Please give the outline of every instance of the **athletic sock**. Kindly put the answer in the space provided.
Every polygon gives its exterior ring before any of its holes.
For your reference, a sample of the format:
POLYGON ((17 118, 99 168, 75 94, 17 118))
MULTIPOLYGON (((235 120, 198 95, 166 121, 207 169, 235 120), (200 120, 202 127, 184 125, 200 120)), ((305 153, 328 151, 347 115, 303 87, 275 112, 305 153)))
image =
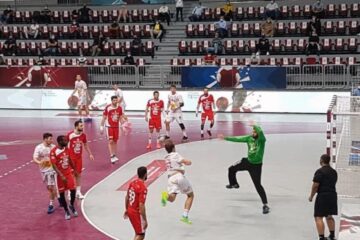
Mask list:
POLYGON ((325 236, 323 235, 319 235, 319 240, 325 240, 325 236))
POLYGON ((73 207, 74 205, 76 194, 76 190, 71 190, 70 192, 71 198, 70 203, 73 207))
POLYGON ((170 131, 166 130, 166 136, 170 137, 168 136, 170 136, 170 131))
POLYGON ((65 199, 65 193, 64 192, 60 193, 60 195, 59 200, 62 206, 66 212, 68 212, 68 208, 67 203, 65 199))
POLYGON ((76 192, 79 193, 81 192, 81 186, 77 186, 76 188, 76 192))
POLYGON ((187 218, 188 216, 189 210, 188 209, 184 209, 183 216, 183 217, 187 218))
POLYGON ((201 132, 202 136, 204 133, 204 131, 202 129, 201 132))
POLYGON ((53 206, 54 200, 50 200, 49 205, 52 206, 53 206))
POLYGON ((328 237, 332 238, 335 238, 335 231, 330 231, 330 236, 328 237))
POLYGON ((186 131, 185 130, 181 131, 183 132, 183 136, 186 137, 187 137, 186 131))

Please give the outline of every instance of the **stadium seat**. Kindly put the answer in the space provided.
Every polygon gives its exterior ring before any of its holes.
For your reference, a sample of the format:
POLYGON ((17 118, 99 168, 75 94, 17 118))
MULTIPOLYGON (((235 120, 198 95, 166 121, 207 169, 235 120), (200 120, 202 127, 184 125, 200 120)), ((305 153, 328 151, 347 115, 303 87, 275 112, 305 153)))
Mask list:
POLYGON ((290 53, 294 52, 294 44, 292 39, 290 38, 289 38, 285 40, 285 46, 284 44, 285 50, 286 52, 290 53))
POLYGON ((261 6, 260 7, 256 9, 256 17, 259 19, 263 19, 263 17, 265 14, 265 7, 261 6))
POLYGON ((140 25, 137 24, 133 26, 133 34, 131 35, 136 36, 142 37, 143 33, 142 35, 142 27, 141 29, 140 25))
POLYGON ((343 38, 337 38, 335 41, 335 50, 341 52, 343 52, 346 47, 345 45, 347 44, 345 43, 343 38))
POLYGON ((40 43, 38 47, 39 51, 40 49, 41 54, 45 54, 44 53, 48 46, 47 42, 43 42, 45 41, 41 42, 40 43))
POLYGON ((145 53, 146 53, 151 56, 153 56, 155 51, 155 49, 154 42, 152 41, 147 41, 145 45, 145 53))
POLYGON ((254 19, 256 15, 255 16, 255 11, 254 7, 251 6, 247 8, 247 13, 246 11, 247 17, 247 19, 254 19))
POLYGON ((233 49, 236 49, 236 45, 234 44, 232 40, 226 40, 224 46, 225 44, 224 49, 225 47, 225 53, 230 55, 231 54, 232 54, 237 51, 233 49))
POLYGON ((12 34, 14 38, 18 39, 20 36, 20 31, 21 31, 18 26, 17 27, 16 25, 12 27, 12 34))
POLYGON ((320 60, 320 64, 323 65, 328 65, 329 63, 328 58, 326 57, 321 57, 320 60))
POLYGON ((341 65, 346 64, 346 61, 342 60, 344 59, 340 57, 337 57, 333 58, 333 64, 337 65, 341 65))
POLYGON ((289 16, 289 7, 285 5, 284 5, 280 7, 280 10, 281 16, 283 19, 287 19, 289 16))
POLYGON ((112 9, 110 15, 110 21, 114 22, 112 21, 118 21, 119 13, 117 9, 112 9))
POLYGON ((61 19, 61 13, 57 10, 53 11, 53 12, 51 20, 53 23, 58 23, 56 24, 60 23, 61 19))
POLYGON ((308 22, 304 21, 300 23, 300 32, 302 36, 306 36, 307 34, 307 32, 308 22))
POLYGON ((96 10, 92 10, 90 13, 90 21, 93 23, 98 23, 100 20, 100 16, 98 11, 96 10))
POLYGON ((246 46, 244 40, 240 39, 236 41, 236 45, 237 51, 239 54, 244 53, 246 50, 246 46))
POLYGON ((194 59, 194 61, 192 65, 201 66, 203 65, 203 62, 201 58, 198 58, 194 59))
POLYGON ((31 55, 38 55, 38 48, 37 44, 33 41, 32 40, 29 44, 29 50, 31 55))
POLYGON ((192 64, 193 63, 189 60, 191 59, 185 59, 184 62, 184 66, 191 66, 192 64))
POLYGON ((215 8, 214 13, 214 17, 216 20, 219 19, 222 14, 221 8, 219 7, 217 8, 215 8))
POLYGON ((268 59, 268 63, 266 64, 271 65, 273 66, 278 65, 277 59, 273 57, 272 57, 268 59))
POLYGON ((285 34, 286 32, 285 26, 284 22, 278 22, 276 25, 276 35, 281 36, 285 34))
POLYGON ((310 18, 312 13, 311 10, 311 6, 307 4, 308 5, 304 5, 303 10, 303 18, 310 18))
POLYGON ((105 10, 102 10, 101 14, 101 18, 103 23, 109 23, 110 21, 110 15, 108 10, 104 9, 105 10))
POLYGON ((204 19, 207 20, 212 20, 213 19, 212 14, 212 9, 210 8, 206 8, 204 11, 204 19))
POLYGON ((149 26, 148 24, 144 26, 144 28, 143 33, 145 38, 149 38, 151 35, 150 31, 151 32, 150 24, 149 26))
POLYGON ((333 22, 331 21, 326 21, 324 27, 324 32, 328 35, 333 35, 335 33, 334 28, 333 22))
POLYGON ((242 30, 242 36, 245 37, 249 37, 250 33, 251 33, 251 29, 249 23, 243 23, 241 28, 242 30))
POLYGON ((291 14, 293 18, 299 18, 301 16, 301 12, 300 7, 299 5, 296 5, 292 6, 292 9, 291 14))
POLYGON ((350 38, 348 41, 348 50, 351 52, 357 52, 358 46, 358 42, 356 38, 350 38))
POLYGON ((347 4, 343 3, 341 5, 340 3, 338 10, 339 14, 338 15, 343 18, 346 18, 348 16, 348 12, 349 10, 347 4))
POLYGON ((109 37, 109 38, 113 35, 110 33, 109 26, 108 25, 104 25, 101 31, 104 37, 109 37))
POLYGON ((328 53, 332 51, 332 40, 328 38, 324 38, 323 40, 322 38, 322 52, 324 53, 328 53))
POLYGON ((256 22, 258 23, 255 23, 253 28, 253 32, 255 36, 256 37, 262 36, 261 35, 261 30, 260 23, 256 22))
POLYGON ((350 23, 349 28, 349 33, 352 35, 356 35, 359 31, 358 21, 354 20, 353 19, 350 23))
POLYGON ((87 41, 83 41, 81 47, 82 55, 86 56, 90 55, 90 46, 88 42, 87 41))
POLYGON ((100 30, 99 25, 94 25, 91 30, 91 36, 94 40, 94 38, 98 38, 100 35, 100 30))
POLYGON ((195 40, 194 40, 190 42, 190 51, 192 54, 196 54, 199 53, 199 47, 200 49, 198 42, 195 40))
POLYGON ((238 24, 233 22, 232 24, 231 22, 230 28, 230 32, 232 37, 238 37, 240 33, 239 30, 239 26, 238 24))
POLYGON ((204 24, 199 24, 195 30, 197 35, 200 36, 205 36, 206 34, 206 29, 204 24))
POLYGON ((233 66, 237 66, 241 65, 241 64, 238 58, 231 58, 229 64, 233 66))
POLYGON ((23 17, 22 12, 18 11, 15 11, 15 15, 14 20, 15 18, 15 23, 22 23, 23 21, 23 17))
POLYGON ((248 44, 248 48, 251 53, 255 53, 256 51, 256 41, 254 40, 249 40, 248 44))
POLYGON ((356 58, 354 57, 348 57, 347 62, 348 65, 353 65, 357 63, 356 58))
POLYGON ((354 18, 357 17, 359 17, 360 15, 360 10, 359 3, 352 3, 351 5, 350 12, 350 16, 354 18))
POLYGON ((53 66, 57 66, 57 63, 55 59, 54 58, 50 58, 48 63, 49 65, 55 67, 53 66))
POLYGON ((122 29, 122 37, 125 38, 131 38, 131 29, 129 25, 124 25, 122 29))
POLYGON ((215 28, 214 24, 209 24, 208 27, 208 37, 214 37, 215 35, 215 28))
POLYGON ((238 7, 236 10, 236 20, 239 20, 240 21, 244 19, 244 9, 242 7, 238 7))
POLYGON ((332 18, 335 17, 336 13, 336 5, 334 4, 328 4, 326 8, 326 15, 328 18, 332 18))
POLYGON ((69 47, 67 43, 68 42, 60 42, 59 45, 60 45, 59 47, 60 51, 60 55, 65 56, 70 55, 69 47))
POLYGON ((222 66, 224 66, 229 65, 229 64, 226 58, 221 58, 217 59, 217 65, 222 66))
POLYGON ((210 42, 208 40, 204 40, 203 42, 202 40, 201 48, 200 52, 202 53, 206 53, 208 48, 211 46, 210 42))
POLYGON ((306 49, 306 44, 307 44, 305 39, 299 39, 296 45, 297 51, 300 52, 304 52, 306 49))
POLYGON ((336 34, 338 35, 342 35, 342 36, 346 35, 346 26, 345 22, 341 20, 342 21, 338 21, 337 23, 336 30, 336 34))
POLYGON ((144 22, 149 22, 151 18, 149 10, 145 8, 145 10, 144 8, 141 12, 141 20, 144 22))
POLYGON ((23 41, 19 43, 17 49, 18 49, 17 51, 17 55, 21 56, 25 56, 30 54, 28 45, 24 42, 23 41))
POLYGON ((294 62, 293 60, 294 64, 294 65, 301 66, 303 65, 303 59, 301 57, 298 57, 294 58, 294 62))
POLYGON ((90 31, 89 26, 85 25, 84 25, 81 30, 82 38, 87 39, 91 38, 90 37, 90 31))
POLYGON ((32 12, 28 11, 25 11, 24 14, 24 22, 27 23, 31 23, 32 21, 32 12))
POLYGON ((71 19, 70 14, 70 12, 66 10, 62 12, 62 17, 63 23, 70 23, 71 19))
POLYGON ((102 50, 101 55, 106 56, 112 55, 111 54, 111 44, 108 42, 107 41, 104 45, 103 49, 102 50))
POLYGON ((195 26, 192 24, 190 23, 186 25, 186 33, 187 37, 194 37, 195 35, 195 26))
POLYGON ((183 40, 179 42, 179 47, 178 45, 179 53, 182 54, 186 54, 188 51, 188 46, 186 41, 183 40))
POLYGON ((288 26, 288 30, 289 34, 293 35, 297 35, 298 33, 298 28, 296 22, 290 22, 288 26))
POLYGON ((138 10, 136 9, 135 9, 131 11, 131 16, 132 22, 139 22, 140 20, 140 14, 138 10))

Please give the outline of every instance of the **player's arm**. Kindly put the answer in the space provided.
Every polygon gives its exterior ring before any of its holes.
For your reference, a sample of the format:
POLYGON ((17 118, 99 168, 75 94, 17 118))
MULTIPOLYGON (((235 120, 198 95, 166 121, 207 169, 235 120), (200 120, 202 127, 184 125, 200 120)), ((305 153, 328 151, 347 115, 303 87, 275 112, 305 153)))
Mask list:
POLYGON ((149 108, 149 104, 147 104, 145 110, 145 121, 148 122, 148 118, 149 108))
POLYGON ((107 118, 107 116, 104 112, 100 125, 100 133, 103 133, 104 129, 105 122, 107 118))
POLYGON ((200 99, 199 97, 198 103, 196 109, 196 118, 198 116, 200 105, 200 99))
POLYGON ((182 97, 183 96, 179 95, 179 108, 183 107, 184 106, 184 102, 182 97))
POLYGON ((234 142, 248 142, 251 138, 251 136, 249 135, 245 136, 230 136, 224 137, 224 140, 234 142))
POLYGON ((54 155, 51 152, 50 157, 51 163, 54 170, 57 174, 57 175, 61 177, 62 181, 65 182, 67 181, 65 177, 62 173, 57 167, 55 163, 56 163, 56 159, 54 155))
POLYGON ((181 163, 188 166, 192 164, 192 161, 187 159, 183 159, 179 162, 181 163))
POLYGON ((88 154, 91 160, 94 160, 94 157, 91 151, 88 143, 86 143, 88 142, 84 143, 84 148, 88 154))
POLYGON ((146 230, 147 225, 147 221, 146 212, 145 203, 141 202, 139 204, 139 210, 142 217, 145 222, 144 230, 145 228, 146 230))
POLYGON ((37 164, 41 164, 41 161, 39 159, 39 154, 37 148, 36 148, 33 155, 33 162, 37 164))
POLYGON ((128 218, 128 214, 127 211, 129 203, 129 200, 128 191, 125 197, 125 211, 123 216, 125 220, 126 219, 128 218))
POLYGON ((309 198, 310 203, 313 199, 313 198, 317 192, 320 184, 317 182, 313 182, 311 189, 311 192, 309 198))
POLYGON ((79 173, 75 170, 75 166, 73 162, 69 156, 69 164, 73 170, 76 177, 79 173))

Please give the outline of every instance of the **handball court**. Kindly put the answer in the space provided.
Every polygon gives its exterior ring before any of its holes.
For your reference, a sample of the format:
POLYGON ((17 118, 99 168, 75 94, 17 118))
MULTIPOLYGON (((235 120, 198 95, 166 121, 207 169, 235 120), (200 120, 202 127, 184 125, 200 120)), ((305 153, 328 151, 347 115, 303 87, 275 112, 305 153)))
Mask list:
MULTIPOLYGON (((236 135, 248 134, 251 130, 248 123, 255 120, 263 129, 268 140, 266 145, 262 181, 268 196, 271 213, 265 216, 261 213, 261 201, 255 190, 248 173, 238 173, 239 190, 225 190, 227 182, 227 168, 246 155, 246 145, 221 141, 217 139, 200 141, 200 120, 192 113, 186 113, 184 117, 190 142, 176 146, 180 154, 193 161, 193 165, 187 168, 186 174, 193 186, 195 195, 194 205, 190 213, 193 225, 189 226, 179 221, 183 208, 184 196, 179 195, 176 202, 163 208, 160 204, 160 192, 166 189, 167 179, 163 171, 162 159, 165 154, 164 149, 149 151, 145 149, 147 141, 147 125, 141 112, 128 113, 134 128, 129 135, 121 137, 118 147, 119 162, 114 165, 110 164, 105 136, 99 133, 100 112, 93 112, 94 120, 85 124, 85 129, 95 161, 91 163, 85 152, 82 192, 87 194, 85 200, 76 203, 80 216, 69 221, 64 220, 64 210, 57 208, 53 214, 47 215, 48 196, 37 167, 31 160, 35 145, 42 141, 42 132, 51 132, 55 136, 65 134, 72 129, 76 116, 75 112, 63 111, 24 111, 2 110, 0 114, 0 205, 0 222, 1 226, 0 239, 117 239, 124 240, 133 238, 133 232, 129 222, 122 219, 126 183, 135 175, 137 167, 141 165, 160 167, 160 172, 152 176, 146 205, 149 225, 146 239, 230 239, 237 238, 268 239, 311 239, 317 236, 312 218, 313 204, 307 201, 314 172, 319 167, 318 158, 325 150, 326 115, 236 114, 217 114, 213 134, 236 135)), ((178 126, 173 125, 171 135, 176 143, 180 143, 181 134, 178 126)))

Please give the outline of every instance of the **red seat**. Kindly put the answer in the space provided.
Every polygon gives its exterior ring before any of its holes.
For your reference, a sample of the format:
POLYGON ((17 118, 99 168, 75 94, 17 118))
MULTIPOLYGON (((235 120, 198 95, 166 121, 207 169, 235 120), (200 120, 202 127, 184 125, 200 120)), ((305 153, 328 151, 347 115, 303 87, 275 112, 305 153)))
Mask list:
POLYGON ((238 37, 240 33, 239 32, 239 26, 238 24, 233 22, 233 24, 232 22, 230 28, 231 36, 234 37, 238 37))
POLYGON ((12 35, 12 31, 11 31, 9 26, 5 25, 2 27, 2 38, 8 39, 6 38, 8 38, 11 33, 12 35))
POLYGON ((32 21, 32 12, 29 11, 25 11, 24 14, 24 21, 27 23, 31 23, 32 21))
POLYGON ((328 4, 326 8, 326 16, 329 17, 334 17, 336 14, 336 6, 333 4, 328 4))
POLYGON ((359 17, 360 15, 360 10, 359 3, 353 3, 351 6, 350 13, 351 17, 359 17))
POLYGON ((118 66, 122 66, 123 64, 123 63, 122 59, 118 58, 116 58, 113 64, 114 65, 118 66))
POLYGON ((347 17, 348 16, 348 12, 349 10, 347 4, 343 3, 339 5, 339 11, 338 9, 339 15, 339 16, 343 17, 347 17))
POLYGON ((334 26, 332 21, 326 21, 325 24, 324 30, 326 34, 334 34, 334 26))
POLYGON ((141 13, 141 20, 145 22, 149 22, 151 17, 150 18, 150 13, 148 9, 146 9, 146 8, 142 10, 141 13))
POLYGON ((193 53, 199 53, 199 45, 197 41, 195 40, 194 40, 190 42, 190 52, 193 53))
POLYGON ((213 18, 212 13, 212 9, 210 8, 205 8, 204 11, 204 19, 207 20, 212 20, 213 18))
POLYGON ((131 38, 131 30, 129 25, 124 25, 122 29, 122 37, 125 38, 131 38))
POLYGON ((285 40, 285 51, 288 52, 294 52, 294 44, 291 38, 289 38, 285 40))
POLYGON ((286 32, 285 26, 284 22, 278 22, 276 25, 276 34, 282 36, 280 35, 284 35, 286 32))
POLYGON ((12 29, 12 34, 15 39, 18 39, 20 36, 20 31, 21 31, 18 26, 13 26, 12 29))
POLYGON ((210 47, 210 42, 207 40, 203 40, 205 41, 202 41, 200 52, 202 53, 206 53, 208 48, 210 47))
POLYGON ((195 35, 195 27, 194 25, 190 23, 191 24, 187 24, 186 27, 186 33, 187 37, 194 37, 195 35))
POLYGON ((233 66, 237 66, 241 65, 241 64, 238 58, 231 58, 229 62, 229 64, 233 66))
POLYGON ((303 59, 301 57, 298 57, 294 58, 294 62, 293 60, 294 65, 301 66, 303 63, 303 59))
POLYGON ((131 42, 130 41, 126 41, 123 46, 123 51, 125 55, 126 53, 131 51, 131 42))
POLYGON ((170 60, 170 65, 172 66, 176 66, 183 65, 180 63, 182 63, 180 59, 176 58, 174 58, 170 60))
POLYGON ((60 55, 64 55, 67 56, 65 55, 70 55, 69 47, 67 43, 68 42, 60 42, 60 55))
POLYGON ((109 11, 105 9, 106 10, 102 10, 101 16, 102 22, 107 23, 111 22, 110 21, 110 16, 109 11))
POLYGON ((82 27, 81 34, 82 32, 82 38, 87 39, 91 38, 90 37, 90 31, 89 26, 85 25, 82 27))
POLYGON ((135 9, 131 11, 131 16, 132 22, 139 22, 140 20, 140 15, 139 10, 135 9))
POLYGON ((48 46, 47 42, 40 42, 38 48, 40 50, 41 54, 45 54, 44 53, 48 46))
POLYGON ((191 66, 192 65, 192 61, 189 59, 185 59, 183 62, 185 63, 182 65, 187 66, 191 66))
POLYGON ((282 51, 281 47, 281 43, 279 39, 275 39, 274 41, 273 39, 272 47, 272 51, 273 53, 277 53, 277 54, 281 52, 282 51))
POLYGON ((100 20, 99 12, 96 10, 92 10, 90 13, 90 19, 92 23, 98 23, 100 20))
POLYGON ((120 42, 119 41, 115 41, 113 44, 113 49, 114 55, 117 55, 118 56, 122 54, 122 47, 120 42))
POLYGON ((242 28, 241 26, 242 31, 242 35, 245 36, 249 36, 251 32, 251 29, 249 23, 243 23, 242 28))
POLYGON ((48 63, 49 65, 55 67, 53 66, 57 66, 57 63, 55 59, 54 58, 50 58, 48 63))
POLYGON ((263 18, 265 14, 265 7, 261 6, 257 9, 256 16, 257 18, 262 19, 263 19, 263 18))
POLYGON ((359 27, 358 25, 358 21, 354 20, 353 19, 350 23, 349 27, 349 31, 351 35, 356 35, 358 32, 359 27))
POLYGON ((110 33, 109 26, 108 25, 104 25, 102 29, 102 33, 104 37, 109 37, 109 38, 113 35, 110 33))
POLYGON ((38 48, 37 44, 33 41, 32 40, 29 44, 29 46, 28 46, 30 51, 30 55, 34 55, 37 56, 38 54, 38 48))
POLYGON ((53 10, 52 21, 54 23, 60 23, 61 19, 61 13, 59 11, 55 10, 54 12, 53 10))
POLYGON ((98 38, 100 35, 100 30, 99 25, 94 25, 92 28, 91 32, 92 38, 98 38))
POLYGON ((145 51, 148 55, 153 56, 154 54, 155 49, 154 42, 152 41, 147 41, 145 45, 145 51))
POLYGON ((109 42, 106 42, 101 53, 103 56, 110 56, 111 54, 111 46, 109 42))
POLYGON ((272 57, 268 59, 268 65, 272 65, 273 66, 278 65, 277 59, 273 57, 272 57))
POLYGON ((179 43, 178 50, 179 48, 179 53, 182 54, 188 53, 188 47, 187 42, 183 40, 184 41, 180 41, 179 43))
POLYGON ((203 60, 201 58, 198 58, 194 59, 193 63, 190 65, 202 66, 203 64, 203 60))
POLYGON ((142 35, 142 27, 141 29, 140 25, 137 24, 133 26, 133 34, 131 35, 136 36, 142 37, 143 33, 142 35))
POLYGON ((217 59, 216 63, 217 61, 217 65, 222 66, 224 66, 229 65, 229 64, 226 58, 221 58, 217 59))
POLYGON ((217 8, 215 8, 214 13, 214 15, 215 19, 219 19, 222 14, 221 8, 219 7, 217 8))
POLYGON ((136 60, 136 65, 139 66, 144 66, 146 63, 144 59, 142 58, 140 58, 136 60))
POLYGON ((26 55, 29 55, 29 51, 28 50, 29 48, 25 42, 20 42, 18 45, 17 50, 18 48, 17 55, 23 56, 26 55))
POLYGON ((298 34, 298 28, 296 24, 296 22, 290 22, 288 26, 288 30, 289 34, 294 35, 298 34))
MULTIPOLYGON (((59 38, 60 34, 60 32, 59 27, 55 25, 56 26, 54 26, 50 28, 51 34, 52 34, 57 38, 59 38)), ((64 38, 68 38, 69 34, 68 27, 66 26, 64 26, 62 30, 61 29, 62 35, 64 38)), ((47 26, 44 26, 43 29, 43 33, 42 33, 44 38, 48 38, 48 31, 47 26)))
POLYGON ((15 11, 15 17, 14 18, 16 23, 22 23, 23 21, 23 16, 22 12, 18 11, 15 11))
POLYGON ((357 63, 356 58, 354 57, 348 57, 347 62, 348 65, 353 65, 357 63))
POLYGON ((281 65, 287 66, 285 65, 291 65, 291 64, 288 57, 284 57, 282 58, 281 59, 281 65))
POLYGON ((16 65, 21 66, 27 65, 27 64, 26 60, 22 58, 18 58, 17 60, 16 58, 16 65))
POLYGON ((90 46, 89 42, 85 41, 83 43, 82 41, 81 48, 82 54, 83 56, 87 56, 90 55, 90 46))
POLYGON ((246 49, 246 46, 244 40, 240 39, 236 41, 237 52, 242 53, 244 53, 246 49))
POLYGON ((228 54, 232 54, 236 51, 233 50, 236 49, 236 45, 234 44, 232 40, 226 40, 225 43, 225 53, 228 54))
POLYGON ((340 57, 337 57, 333 58, 333 64, 338 65, 342 65, 347 63, 343 60, 344 59, 340 57))
POLYGON ((153 21, 158 19, 159 17, 158 9, 153 9, 152 11, 152 15, 153 21))
POLYGON ((284 5, 280 7, 281 16, 285 19, 287 19, 289 16, 289 7, 285 5, 284 5))
POLYGON ((301 21, 300 27, 300 31, 303 36, 307 35, 307 30, 308 22, 304 22, 306 21, 302 22, 301 21))
POLYGON ((79 47, 77 42, 71 42, 70 45, 70 50, 72 55, 79 55, 79 47))
POLYGON ((244 17, 244 9, 242 7, 238 7, 236 10, 236 19, 238 20, 242 20, 244 17))
POLYGON ((345 22, 341 20, 342 21, 337 22, 336 30, 336 34, 339 35, 345 35, 346 33, 346 27, 345 22))
POLYGON ((64 12, 63 10, 62 17, 64 23, 69 23, 71 20, 70 16, 70 12, 66 10, 64 12))
POLYGON ((253 30, 254 35, 258 37, 261 36, 261 28, 260 23, 256 22, 254 25, 253 30))
POLYGON ((206 34, 206 29, 204 24, 199 24, 196 29, 196 32, 198 36, 205 36, 206 34))
POLYGON ((308 18, 310 17, 312 13, 311 12, 311 6, 309 5, 304 5, 303 10, 303 16, 304 18, 308 18))
POLYGON ((256 41, 254 40, 249 40, 248 45, 249 50, 251 53, 255 53, 256 49, 256 41))
POLYGON ((346 42, 345 44, 344 39, 341 38, 337 38, 335 41, 335 50, 340 51, 344 51, 344 50, 346 46, 346 42))
POLYGON ((299 39, 296 46, 297 50, 297 51, 304 52, 306 49, 306 44, 307 44, 305 39, 299 39))
POLYGON ((348 50, 351 52, 356 52, 358 48, 358 43, 356 38, 350 38, 348 41, 348 50))
POLYGON ((330 52, 332 49, 332 43, 331 39, 325 38, 323 39, 322 40, 322 51, 326 53, 330 52))
POLYGON ((208 29, 208 33, 209 37, 214 37, 215 35, 215 28, 214 24, 209 24, 208 29))
POLYGON ((254 19, 256 15, 255 16, 255 11, 254 7, 251 6, 247 8, 247 18, 250 19, 254 19))
POLYGON ((292 12, 292 17, 297 18, 299 18, 301 14, 300 7, 299 5, 294 5, 292 8, 291 14, 292 12))
POLYGON ((329 59, 326 57, 321 57, 320 60, 320 64, 323 65, 328 65, 329 63, 329 59))
POLYGON ((111 12, 111 13, 110 17, 112 22, 114 21, 118 21, 119 13, 117 9, 113 9, 111 12))
POLYGON ((144 37, 147 38, 151 36, 150 30, 151 31, 150 25, 145 25, 144 27, 143 34, 144 32, 144 37))

